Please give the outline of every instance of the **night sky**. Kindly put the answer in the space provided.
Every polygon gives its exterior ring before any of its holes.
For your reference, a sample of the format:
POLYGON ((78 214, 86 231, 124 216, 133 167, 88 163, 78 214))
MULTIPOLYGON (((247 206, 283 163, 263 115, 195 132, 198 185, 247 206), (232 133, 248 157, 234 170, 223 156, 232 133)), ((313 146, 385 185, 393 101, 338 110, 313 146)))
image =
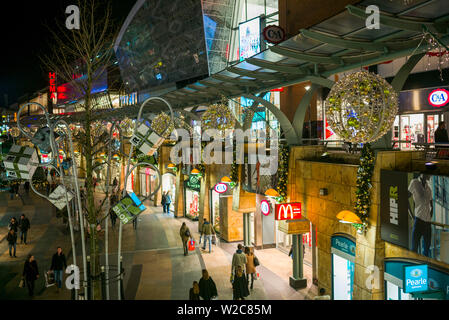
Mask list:
MULTIPOLYGON (((57 22, 65 24, 66 17, 65 10, 68 5, 77 4, 77 0, 37 0, 33 1, 3 0, 0 3, 0 39, 1 43, 0 50, 1 54, 0 67, 0 107, 5 106, 4 94, 8 94, 8 104, 16 103, 18 98, 26 94, 30 94, 47 86, 48 82, 47 70, 43 70, 39 57, 50 54, 49 44, 51 43, 51 35, 47 28, 55 28, 57 22)), ((122 23, 137 0, 96 0, 100 3, 112 2, 112 12, 116 25, 120 28, 122 23)))

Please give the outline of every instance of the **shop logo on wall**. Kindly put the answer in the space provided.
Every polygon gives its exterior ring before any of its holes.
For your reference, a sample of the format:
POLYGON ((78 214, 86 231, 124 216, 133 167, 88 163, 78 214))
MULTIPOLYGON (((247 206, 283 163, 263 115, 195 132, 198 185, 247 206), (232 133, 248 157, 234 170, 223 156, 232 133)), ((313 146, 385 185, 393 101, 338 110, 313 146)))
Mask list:
POLYGON ((269 215, 271 210, 270 207, 270 203, 266 200, 262 200, 261 203, 261 211, 263 215, 267 216, 269 215))
POLYGON ((263 31, 263 35, 266 41, 270 43, 277 44, 278 44, 285 40, 286 35, 284 29, 279 26, 274 25, 270 25, 270 26, 265 27, 263 31))
POLYGON ((186 187, 193 190, 198 191, 200 191, 201 187, 200 181, 196 175, 190 175, 188 180, 186 182, 186 187))
POLYGON ((429 104, 435 107, 441 107, 446 105, 449 101, 449 93, 447 90, 443 89, 438 89, 434 90, 429 94, 428 99, 429 104))
POLYGON ((301 204, 302 203, 299 202, 295 203, 276 204, 275 212, 276 212, 275 220, 294 220, 301 219, 301 204))
POLYGON ((404 266, 404 283, 405 285, 404 292, 408 293, 417 292, 422 292, 428 290, 428 265, 415 265, 411 266, 404 266))
POLYGON ((396 186, 390 186, 390 223, 396 225, 398 225, 398 187, 396 186))
POLYGON ((214 188, 215 192, 220 193, 218 194, 224 193, 228 190, 228 186, 224 183, 217 183, 214 188))

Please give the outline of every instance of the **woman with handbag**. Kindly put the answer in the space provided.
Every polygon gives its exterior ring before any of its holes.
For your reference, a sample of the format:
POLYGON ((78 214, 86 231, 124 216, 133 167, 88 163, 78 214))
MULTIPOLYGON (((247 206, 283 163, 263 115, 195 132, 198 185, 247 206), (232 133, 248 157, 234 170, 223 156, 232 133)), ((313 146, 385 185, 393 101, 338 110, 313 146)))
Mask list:
POLYGON ((246 268, 246 272, 247 282, 249 285, 249 275, 251 275, 251 284, 250 288, 251 290, 253 289, 253 285, 256 272, 256 268, 255 261, 257 259, 253 253, 251 251, 249 247, 245 247, 245 254, 247 258, 246 268))
POLYGON ((30 254, 24 264, 23 277, 25 279, 28 289, 30 298, 34 295, 34 287, 35 287, 34 283, 39 277, 39 275, 37 263, 33 255, 30 254))

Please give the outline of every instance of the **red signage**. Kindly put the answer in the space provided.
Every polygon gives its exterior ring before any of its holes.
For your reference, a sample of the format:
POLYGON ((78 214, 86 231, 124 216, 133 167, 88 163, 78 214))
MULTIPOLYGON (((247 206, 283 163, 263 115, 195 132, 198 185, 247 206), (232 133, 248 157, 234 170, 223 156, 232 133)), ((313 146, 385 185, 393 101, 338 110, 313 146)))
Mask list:
POLYGON ((302 215, 300 214, 302 213, 301 208, 301 204, 302 203, 298 202, 296 203, 292 203, 276 204, 275 209, 275 220, 294 220, 301 219, 302 215))
POLYGON ((435 90, 434 90, 429 94, 428 99, 429 104, 435 107, 440 107, 444 106, 448 103, 449 99, 449 93, 447 90, 443 89, 437 89, 435 90))
POLYGON ((262 200, 261 203, 261 211, 263 215, 268 216, 270 213, 270 205, 268 201, 266 200, 262 200))
POLYGON ((55 100, 57 99, 56 80, 56 76, 55 72, 49 72, 49 83, 50 99, 55 100))

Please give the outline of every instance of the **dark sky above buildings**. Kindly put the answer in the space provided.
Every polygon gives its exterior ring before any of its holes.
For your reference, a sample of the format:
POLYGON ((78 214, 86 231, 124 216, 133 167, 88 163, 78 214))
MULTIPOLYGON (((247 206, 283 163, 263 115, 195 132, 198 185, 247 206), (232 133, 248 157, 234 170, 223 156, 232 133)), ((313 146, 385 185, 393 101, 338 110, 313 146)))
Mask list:
MULTIPOLYGON (((48 70, 44 70, 38 57, 50 54, 51 35, 48 29, 56 28, 56 23, 64 24, 67 16, 64 11, 68 5, 77 4, 77 0, 2 0, 0 4, 0 50, 1 54, 0 65, 0 107, 5 106, 5 94, 8 94, 8 105, 15 103, 20 96, 40 90, 48 85, 48 70)), ((95 0, 103 5, 109 1, 112 5, 112 13, 118 29, 137 0, 95 0)))

